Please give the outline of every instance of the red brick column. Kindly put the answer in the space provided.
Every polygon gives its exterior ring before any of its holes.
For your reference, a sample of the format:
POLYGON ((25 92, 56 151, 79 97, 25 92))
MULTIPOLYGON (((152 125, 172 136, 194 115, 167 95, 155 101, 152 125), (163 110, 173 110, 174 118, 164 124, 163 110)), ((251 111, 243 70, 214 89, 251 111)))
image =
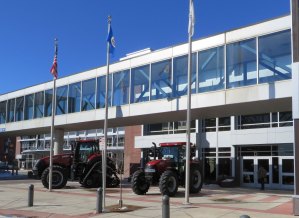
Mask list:
POLYGON ((124 177, 128 177, 133 173, 134 173, 136 169, 140 166, 141 153, 141 149, 138 149, 134 148, 134 140, 135 136, 141 136, 142 134, 142 126, 127 126, 129 127, 125 127, 125 136, 124 155, 124 177))

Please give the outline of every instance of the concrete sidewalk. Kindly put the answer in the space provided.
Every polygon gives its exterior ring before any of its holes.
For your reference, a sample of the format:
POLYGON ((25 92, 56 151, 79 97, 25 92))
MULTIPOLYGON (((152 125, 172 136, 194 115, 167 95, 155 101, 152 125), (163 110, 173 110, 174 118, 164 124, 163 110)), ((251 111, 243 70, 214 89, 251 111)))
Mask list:
MULTIPOLYGON (((28 191, 29 183, 23 183, 13 184, 8 181, 2 181, 0 185, 0 214, 4 217, 50 217, 54 218, 63 217, 142 217, 149 218, 162 217, 162 197, 157 187, 152 187, 147 195, 140 196, 133 194, 128 184, 124 184, 122 191, 124 210, 119 210, 118 201, 120 198, 120 188, 107 189, 106 194, 106 212, 101 214, 96 214, 96 189, 83 189, 77 182, 68 182, 68 186, 65 189, 49 191, 41 186, 40 180, 32 180, 34 187, 34 203, 33 207, 28 207, 28 191)), ((221 188, 215 185, 204 186, 200 193, 195 195, 190 195, 190 205, 184 205, 184 189, 179 189, 178 195, 170 199, 170 217, 200 217, 207 218, 211 217, 234 218, 238 218, 242 215, 246 214, 253 218, 282 218, 293 217, 292 212, 292 191, 287 191, 267 190, 262 192, 256 189, 234 188, 221 188)))

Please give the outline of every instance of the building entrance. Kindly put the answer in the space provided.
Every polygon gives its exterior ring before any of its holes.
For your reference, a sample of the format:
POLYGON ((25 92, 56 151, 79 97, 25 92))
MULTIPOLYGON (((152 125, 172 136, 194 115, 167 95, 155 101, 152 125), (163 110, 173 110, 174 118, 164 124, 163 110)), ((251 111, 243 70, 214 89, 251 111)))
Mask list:
POLYGON ((241 182, 242 186, 260 188, 261 185, 258 176, 258 170, 260 166, 263 166, 267 172, 267 175, 265 181, 265 188, 289 189, 293 189, 294 181, 294 161, 293 157, 270 157, 248 156, 243 156, 241 162, 241 182))

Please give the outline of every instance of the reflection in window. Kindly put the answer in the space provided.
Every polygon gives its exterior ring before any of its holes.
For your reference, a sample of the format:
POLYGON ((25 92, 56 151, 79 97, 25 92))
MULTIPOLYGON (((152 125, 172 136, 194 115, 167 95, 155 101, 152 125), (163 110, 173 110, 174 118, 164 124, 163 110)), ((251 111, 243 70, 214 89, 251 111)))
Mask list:
POLYGON ((6 101, 2 101, 4 102, 0 102, 0 124, 4 124, 6 120, 6 101))
POLYGON ((34 104, 34 118, 39 118, 43 117, 44 107, 43 109, 44 105, 44 93, 43 91, 41 92, 35 93, 34 104))
POLYGON ((292 112, 279 112, 279 127, 291 126, 293 125, 292 112))
POLYGON ((199 52, 199 59, 198 57, 199 65, 199 92, 213 91, 215 90, 224 89, 224 50, 223 46, 215 48, 199 52))
POLYGON ((130 101, 131 103, 135 103, 147 101, 149 100, 149 65, 148 65, 140 67, 136 68, 135 68, 131 70, 131 97, 130 101))
POLYGON ((227 88, 231 88, 255 84, 257 83, 256 68, 256 39, 250 39, 248 40, 234 43, 227 45, 227 83, 227 88))
POLYGON ((45 93, 45 103, 44 112, 44 116, 47 117, 52 115, 52 101, 53 91, 51 88, 50 90, 46 90, 45 93))
POLYGON ((80 106, 81 96, 81 82, 76 82, 78 83, 70 84, 69 87, 68 104, 68 113, 80 112, 81 104, 80 106))
POLYGON ((66 114, 67 104, 67 86, 64 86, 57 88, 56 99, 56 115, 59 115, 66 114))
POLYGON ((34 94, 30 94, 30 95, 25 96, 25 105, 24 116, 24 120, 28 120, 33 118, 33 108, 34 98, 34 94))
POLYGON ((96 81, 95 79, 91 79, 82 82, 82 111, 85 111, 95 109, 95 99, 96 81))
MULTIPOLYGON (((174 57, 173 68, 173 94, 176 98, 183 95, 187 95, 188 83, 188 57, 187 55, 179 57, 175 58, 174 57)), ((196 54, 192 54, 192 64, 191 93, 195 93, 196 91, 196 54)))
POLYGON ((14 122, 14 113, 15 103, 15 99, 10 99, 9 101, 8 99, 7 106, 7 121, 5 122, 14 122))
POLYGON ((130 103, 129 102, 129 70, 126 70, 116 73, 113 74, 113 106, 118 106, 126 104, 130 103))
POLYGON ((151 71, 151 100, 159 99, 169 97, 171 97, 172 91, 172 84, 171 86, 172 80, 171 60, 167 60, 165 61, 164 61, 152 64, 151 71))
POLYGON ((21 97, 16 98, 16 108, 15 117, 15 121, 22 121, 24 117, 24 111, 23 113, 24 103, 24 98, 23 96, 21 97))
POLYGON ((280 32, 260 37, 259 38, 259 82, 262 83, 278 81, 278 80, 291 79, 291 34, 290 30, 280 32))
MULTIPOLYGON (((105 108, 106 84, 106 76, 100 76, 102 77, 98 77, 97 82, 97 100, 96 107, 99 108, 105 108)), ((108 107, 111 106, 111 101, 112 79, 112 74, 109 74, 108 83, 109 81, 108 92, 108 107)))

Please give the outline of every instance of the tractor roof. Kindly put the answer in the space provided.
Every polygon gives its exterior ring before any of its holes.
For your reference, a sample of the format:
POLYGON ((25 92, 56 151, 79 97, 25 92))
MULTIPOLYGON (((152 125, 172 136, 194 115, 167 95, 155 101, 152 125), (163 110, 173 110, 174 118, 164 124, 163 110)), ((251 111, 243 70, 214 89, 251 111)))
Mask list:
MULTIPOLYGON (((177 146, 186 146, 186 142, 167 142, 165 143, 160 143, 160 147, 164 147, 177 146)), ((192 146, 192 143, 191 144, 192 146)))

